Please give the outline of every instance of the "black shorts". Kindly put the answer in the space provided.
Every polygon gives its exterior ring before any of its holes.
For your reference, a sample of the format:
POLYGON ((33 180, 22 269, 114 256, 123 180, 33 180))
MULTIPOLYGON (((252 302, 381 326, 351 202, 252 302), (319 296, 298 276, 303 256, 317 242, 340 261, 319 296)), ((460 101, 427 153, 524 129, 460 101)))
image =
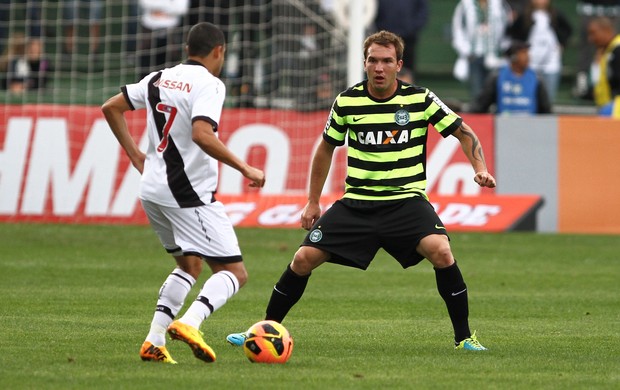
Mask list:
POLYGON ((306 236, 301 245, 316 247, 331 254, 330 262, 366 270, 379 248, 383 248, 405 268, 418 264, 424 257, 417 252, 416 248, 421 239, 430 234, 442 234, 447 236, 447 231, 431 204, 421 196, 390 201, 365 201, 342 199, 334 203, 318 220, 306 236))

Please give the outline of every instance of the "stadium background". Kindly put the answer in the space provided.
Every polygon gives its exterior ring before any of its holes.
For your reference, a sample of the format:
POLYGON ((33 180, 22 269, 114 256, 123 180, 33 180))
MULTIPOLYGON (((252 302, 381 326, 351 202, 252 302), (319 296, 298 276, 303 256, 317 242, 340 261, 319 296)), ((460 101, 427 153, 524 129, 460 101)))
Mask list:
MULTIPOLYGON (((125 5, 136 0, 108 0, 102 34, 105 50, 96 62, 86 55, 87 21, 82 19, 80 52, 72 57, 61 55, 62 27, 56 16, 59 1, 36 2, 46 8, 49 32, 43 39, 56 69, 50 88, 13 97, 0 90, 0 375, 4 389, 151 389, 172 386, 179 389, 214 388, 291 389, 619 389, 618 264, 620 202, 620 122, 591 116, 566 114, 592 108, 587 102, 573 101, 569 92, 576 55, 574 37, 567 52, 560 100, 564 114, 529 118, 482 115, 465 117, 482 137, 489 162, 500 182, 496 192, 467 197, 468 184, 448 179, 464 174, 472 181, 458 146, 431 136, 432 202, 456 201, 459 211, 472 211, 453 215, 473 228, 493 201, 510 210, 531 196, 545 198, 538 215, 538 231, 616 234, 451 233, 452 245, 471 289, 471 324, 490 351, 476 355, 455 353, 451 347, 451 327, 436 286, 431 263, 425 262, 405 272, 382 250, 367 273, 329 265, 318 268, 302 302, 287 319, 287 328, 295 335, 294 357, 283 367, 251 365, 239 349, 229 348, 224 337, 264 316, 264 306, 276 276, 280 274, 304 235, 297 223, 294 229, 237 228, 251 282, 202 326, 207 342, 218 352, 218 363, 206 366, 187 347, 170 342, 170 351, 180 364, 165 366, 141 363, 137 353, 152 314, 154 294, 174 263, 145 222, 132 226, 131 218, 120 218, 119 224, 107 224, 109 214, 139 208, 135 199, 137 173, 128 167, 98 108, 121 84, 135 81, 135 68, 124 62, 129 35, 123 35, 128 17, 125 5), (456 191, 452 198, 441 193, 456 191)), ((240 107, 239 100, 231 95, 221 131, 224 141, 237 152, 257 142, 268 171, 268 186, 259 198, 272 203, 272 213, 258 215, 255 221, 265 223, 296 221, 296 199, 307 175, 309 153, 325 122, 326 110, 240 107)), ((454 56, 445 33, 454 0, 429 0, 433 14, 422 40, 420 84, 432 87, 443 99, 465 97, 465 88, 450 78, 451 62, 454 56)), ((24 28, 24 0, 0 0, 0 10, 14 9, 1 27, 24 28)), ((144 126, 143 111, 129 114, 132 130, 138 138, 144 126)), ((238 191, 239 180, 222 171, 223 186, 229 193, 238 191)), ((284 31, 308 18, 281 18, 277 21, 284 31)), ((574 19, 574 0, 556 0, 574 19)), ((242 217, 248 204, 238 201, 233 219, 242 217)), ((344 62, 344 53, 324 57, 344 62)), ((306 0, 288 0, 286 3, 308 4, 306 0)), ((284 72, 271 73, 279 78, 290 77, 284 72)), ((252 0, 226 0, 242 5, 252 0)))
MULTIPOLYGON (((77 52, 70 57, 62 53, 63 27, 58 1, 10 2, 2 4, 9 13, 4 25, 10 34, 28 30, 27 5, 40 5, 44 47, 54 69, 48 88, 18 95, 0 92, 0 201, 0 221, 145 222, 135 203, 136 179, 103 122, 98 107, 122 85, 136 80, 137 75, 131 30, 136 28, 137 15, 126 1, 106 1, 101 27, 101 53, 95 57, 88 54, 88 2, 81 2, 77 52)), ((268 171, 268 184, 259 198, 242 190, 240 177, 223 166, 219 194, 234 196, 235 215, 247 216, 256 199, 278 208, 266 218, 271 223, 260 223, 262 215, 251 216, 260 225, 290 225, 295 222, 304 189, 310 155, 323 126, 328 106, 337 92, 346 86, 346 40, 330 19, 320 15, 317 1, 273 0, 269 10, 262 1, 229 2, 230 23, 227 68, 224 78, 229 90, 221 137, 232 150, 268 171), (315 26, 322 49, 301 57, 300 35, 308 23, 315 26)), ((466 161, 456 153, 455 143, 446 143, 430 135, 429 179, 439 177, 428 186, 433 198, 443 204, 442 196, 458 196, 447 200, 470 211, 455 228, 471 228, 478 195, 490 196, 500 204, 490 206, 507 209, 514 200, 509 196, 538 196, 545 203, 528 211, 538 211, 530 228, 548 232, 620 233, 619 173, 620 125, 617 121, 582 115, 593 112, 591 103, 572 98, 571 93, 577 59, 578 23, 574 2, 556 1, 573 23, 574 33, 564 55, 563 77, 555 111, 563 115, 524 118, 463 114, 482 138, 491 171, 498 177, 499 185, 495 192, 472 188, 466 161), (584 193, 591 200, 584 203, 584 193)), ((455 1, 432 0, 430 20, 420 39, 417 83, 435 91, 444 101, 466 101, 467 88, 452 78, 451 69, 456 56, 450 45, 450 22, 455 1)), ((340 152, 328 188, 328 196, 338 196, 345 160, 340 152)), ((129 115, 129 125, 138 140, 144 127, 143 114, 129 115)), ((214 22, 227 12, 216 8, 214 22)), ((212 12, 205 7, 190 12, 212 12)))
MULTIPOLYGON (((33 93, 15 97, 5 93, 0 95, 5 103, 38 102, 83 104, 99 104, 108 96, 118 90, 118 85, 135 79, 135 66, 126 60, 131 44, 128 38, 129 24, 138 22, 129 5, 138 1, 105 0, 104 15, 101 25, 101 35, 102 53, 96 62, 90 61, 88 54, 88 2, 82 2, 78 27, 78 54, 69 59, 62 54, 63 29, 62 12, 59 8, 60 1, 31 1, 3 2, 0 6, 9 15, 8 32, 25 31, 30 23, 26 18, 27 3, 39 4, 41 9, 45 50, 55 68, 49 90, 44 93, 33 93)), ((266 6, 258 5, 266 1, 227 1, 213 0, 213 4, 236 3, 228 10, 220 10, 220 14, 229 14, 233 21, 231 29, 240 30, 233 25, 240 22, 247 31, 251 31, 256 40, 250 57, 247 61, 255 62, 258 57, 270 56, 270 43, 277 40, 286 52, 293 46, 284 47, 300 30, 300 26, 315 17, 324 19, 318 24, 333 29, 335 22, 319 12, 318 1, 312 0, 298 1, 276 0, 271 2, 274 11, 273 18, 269 22, 266 6), (255 25, 248 15, 251 10, 267 22, 255 25), (271 30, 271 40, 266 34, 275 24, 281 27, 271 30)), ((456 57, 450 43, 450 24, 455 2, 451 0, 434 0, 429 2, 430 14, 428 25, 423 30, 419 44, 417 83, 429 86, 445 99, 467 100, 467 88, 451 76, 452 67, 456 57)), ((576 105, 587 106, 592 104, 572 97, 570 91, 574 82, 575 68, 579 54, 577 46, 579 31, 579 22, 574 1, 556 1, 555 5, 564 12, 572 23, 574 31, 564 54, 563 75, 557 102, 560 105, 576 105)), ((335 66, 341 72, 345 69, 342 61, 346 58, 345 39, 334 32, 334 51, 324 50, 324 53, 334 57, 335 66)), ((205 6, 200 9, 189 11, 194 14, 202 13, 219 21, 218 10, 212 15, 205 6)), ((236 52, 235 42, 229 42, 229 54, 236 52)), ((234 81, 229 76, 228 85, 232 85, 234 81)), ((232 96, 228 104, 236 104, 232 96)), ((185 21, 186 26, 191 18, 187 17, 185 21)))

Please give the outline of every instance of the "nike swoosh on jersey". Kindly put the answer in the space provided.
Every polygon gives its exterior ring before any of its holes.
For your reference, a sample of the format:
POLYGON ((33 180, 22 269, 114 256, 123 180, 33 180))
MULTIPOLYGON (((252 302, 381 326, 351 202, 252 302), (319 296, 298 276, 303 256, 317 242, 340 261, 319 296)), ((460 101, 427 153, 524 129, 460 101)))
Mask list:
POLYGON ((353 122, 357 122, 365 118, 365 116, 361 116, 363 117, 355 117, 353 118, 353 122))
POLYGON ((445 230, 446 228, 443 226, 441 226, 437 224, 435 226, 436 229, 441 229, 445 230))

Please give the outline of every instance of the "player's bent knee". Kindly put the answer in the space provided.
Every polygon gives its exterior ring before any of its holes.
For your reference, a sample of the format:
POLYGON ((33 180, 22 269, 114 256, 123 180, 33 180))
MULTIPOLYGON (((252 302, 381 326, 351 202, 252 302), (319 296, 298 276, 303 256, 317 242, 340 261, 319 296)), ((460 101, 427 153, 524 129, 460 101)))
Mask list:
POLYGON ((435 268, 444 268, 453 264, 454 260, 450 245, 447 237, 440 235, 431 235, 433 236, 428 236, 421 240, 420 244, 418 246, 417 251, 430 261, 435 268))
POLYGON ((242 287, 247 283, 248 279, 248 274, 244 267, 243 270, 241 270, 237 272, 233 272, 237 279, 239 283, 239 287, 241 288, 242 287))
POLYGON ((244 286, 247 282, 248 278, 248 273, 242 262, 238 263, 229 264, 223 267, 223 269, 232 273, 237 279, 240 288, 244 286))
POLYGON ((313 247, 303 246, 295 253, 291 267, 291 268, 297 275, 304 276, 309 274, 317 267, 327 260, 328 254, 321 250, 313 247))
POLYGON ((246 269, 243 261, 236 262, 232 263, 224 263, 216 262, 212 260, 206 260, 213 274, 223 271, 226 271, 232 273, 238 281, 240 287, 247 283, 248 277, 248 273, 246 269))
POLYGON ((176 261, 179 268, 190 275, 196 279, 199 277, 202 272, 203 268, 203 262, 201 258, 197 256, 193 256, 189 255, 190 256, 175 256, 176 261))
POLYGON ((437 254, 428 259, 432 264, 435 268, 445 268, 450 266, 454 263, 454 259, 450 251, 449 253, 445 253, 437 254))

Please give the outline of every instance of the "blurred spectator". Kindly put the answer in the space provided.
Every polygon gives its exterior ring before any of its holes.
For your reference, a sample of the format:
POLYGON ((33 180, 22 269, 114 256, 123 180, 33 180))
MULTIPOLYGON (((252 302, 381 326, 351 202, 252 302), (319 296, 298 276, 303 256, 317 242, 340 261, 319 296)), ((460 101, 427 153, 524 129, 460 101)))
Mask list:
POLYGON ((617 30, 620 26, 620 0, 583 0, 578 2, 576 8, 580 26, 578 52, 578 63, 573 96, 581 98, 587 98, 591 97, 590 93, 592 88, 591 67, 596 64, 595 53, 595 48, 590 44, 588 36, 588 27, 592 19, 599 17, 608 17, 617 30))
POLYGON ((530 0, 506 0, 511 9, 513 14, 512 18, 514 21, 518 15, 523 13, 525 9, 526 4, 528 4, 530 0))
MULTIPOLYGON (((9 68, 19 63, 22 75, 25 71, 25 67, 24 63, 27 49, 30 48, 31 52, 43 52, 43 37, 50 32, 46 30, 41 16, 44 3, 42 0, 30 0, 21 2, 2 1, 0 4, 0 38, 2 41, 0 46, 2 54, 0 60, 0 84, 3 89, 8 87, 9 68), (16 62, 17 58, 22 61, 16 62)), ((17 91, 19 82, 14 82, 15 88, 17 91)), ((32 53, 29 57, 33 58, 38 55, 32 53)), ((12 76, 15 76, 15 69, 12 69, 12 76)), ((46 60, 45 65, 49 65, 46 60)))
POLYGON ((572 27, 564 14, 552 4, 552 0, 529 0, 523 11, 516 19, 512 25, 508 27, 507 34, 513 39, 528 42, 530 46, 530 67, 536 71, 541 77, 549 94, 549 100, 554 103, 559 85, 562 68, 562 53, 572 33, 572 27))
MULTIPOLYGON (((234 12, 231 8, 237 5, 236 2, 242 0, 190 0, 190 4, 188 14, 188 25, 192 26, 201 22, 210 22, 221 28, 225 35, 228 41, 230 27, 231 13, 234 12)), ((233 21, 235 17, 233 14, 233 21)))
MULTIPOLYGON (((330 36, 328 31, 329 25, 322 23, 325 12, 318 0, 304 2, 304 8, 288 2, 273 2, 272 12, 273 22, 273 41, 271 60, 269 66, 269 75, 268 86, 273 98, 284 102, 300 110, 317 110, 317 92, 319 84, 323 83, 320 88, 324 90, 327 83, 320 80, 330 68, 330 59, 326 52, 330 47, 330 36)), ((335 81, 329 77, 329 83, 335 81)))
POLYGON ((15 31, 19 31, 18 35, 21 34, 21 38, 15 37, 23 40, 23 34, 30 39, 41 39, 46 31, 43 31, 43 22, 41 19, 41 12, 43 5, 43 1, 39 0, 28 0, 22 3, 18 3, 8 0, 0 0, 0 52, 6 53, 8 49, 10 30, 15 31), (19 14, 23 13, 23 19, 19 18, 19 23, 14 16, 19 10, 19 14))
MULTIPOLYGON (((89 44, 89 54, 95 55, 99 52, 100 36, 100 28, 103 15, 104 0, 91 0, 87 1, 81 0, 65 0, 63 6, 63 15, 65 23, 64 32, 65 36, 65 40, 63 49, 66 54, 73 54, 76 50, 76 38, 80 24, 81 16, 81 11, 83 7, 88 7, 89 44)), ((97 58, 93 55, 92 60, 97 58)))
POLYGON ((25 28, 26 32, 28 38, 33 39, 39 39, 48 32, 43 30, 43 22, 41 16, 43 5, 43 1, 39 0, 26 0, 25 28))
POLYGON ((500 114, 542 114, 551 112, 551 107, 544 84, 540 78, 529 65, 529 44, 521 41, 514 41, 505 53, 510 62, 489 76, 482 91, 471 107, 471 111, 479 113, 489 112, 492 106, 496 106, 493 112, 500 114))
POLYGON ((188 25, 194 25, 200 22, 210 22, 221 28, 225 35, 227 47, 225 67, 222 75, 227 87, 231 102, 236 105, 245 107, 254 105, 254 97, 261 92, 262 85, 259 85, 265 70, 265 61, 266 53, 261 53, 261 49, 266 50, 259 42, 266 37, 271 37, 271 0, 191 0, 188 15, 188 25))
POLYGON ((375 25, 378 30, 385 30, 390 31, 398 35, 404 40, 405 46, 405 50, 403 54, 403 66, 409 69, 415 77, 417 70, 417 44, 421 32, 428 22, 429 14, 428 0, 378 0, 377 13, 375 19, 375 25))
POLYGON ((140 19, 139 74, 142 78, 157 69, 171 66, 183 56, 182 49, 183 29, 181 20, 189 11, 189 0, 139 0, 141 14, 140 19))
POLYGON ((335 23, 335 26, 338 31, 338 34, 342 34, 346 35, 349 28, 350 22, 349 20, 350 14, 349 4, 354 1, 357 3, 363 2, 362 9, 363 20, 355 21, 355 23, 361 23, 366 30, 372 25, 376 17, 377 7, 377 0, 320 0, 321 9, 325 12, 331 15, 335 23))
POLYGON ((299 92, 297 99, 297 104, 300 109, 317 109, 314 106, 317 100, 317 89, 323 70, 326 65, 322 50, 325 46, 325 42, 322 41, 318 31, 318 26, 313 23, 308 23, 303 26, 301 34, 298 38, 298 42, 294 45, 297 54, 292 60, 293 69, 306 69, 309 71, 295 72, 291 72, 292 78, 292 87, 299 92))
POLYGON ((588 26, 588 39, 594 45, 597 50, 598 60, 598 71, 594 76, 594 80, 593 95, 595 103, 602 114, 611 114, 613 109, 620 109, 620 106, 614 104, 620 94, 620 35, 617 35, 615 27, 612 21, 606 17, 599 17, 591 20, 588 26))
POLYGON ((470 89, 470 98, 473 99, 478 96, 489 74, 503 64, 500 53, 501 53, 505 31, 511 20, 511 11, 509 5, 502 0, 460 0, 455 9, 452 19, 452 45, 459 57, 458 63, 468 65, 463 77, 468 80, 470 89))
POLYGON ((317 110, 329 109, 331 107, 336 92, 334 83, 328 72, 326 72, 319 75, 318 80, 316 87, 316 107, 313 107, 317 110))
POLYGON ((9 66, 14 59, 25 56, 26 50, 26 38, 23 32, 15 32, 12 36, 8 37, 1 56, 0 57, 0 72, 2 75, 2 89, 7 89, 7 74, 9 66))
POLYGON ((127 65, 132 67, 136 65, 136 51, 138 46, 137 41, 139 21, 139 9, 138 0, 126 0, 124 3, 123 14, 124 24, 123 28, 124 28, 123 34, 125 38, 123 41, 124 44, 123 49, 124 60, 127 65))
MULTIPOLYGON (((50 68, 48 59, 44 58, 41 40, 37 38, 27 40, 25 44, 25 52, 15 55, 10 58, 7 72, 7 89, 13 93, 21 93, 29 90, 33 90, 45 88, 49 75, 50 68)), ((16 47, 16 51, 21 50, 16 47)))
POLYGON ((9 23, 11 19, 11 14, 10 10, 11 0, 0 0, 0 53, 4 53, 7 49, 9 36, 9 23))

